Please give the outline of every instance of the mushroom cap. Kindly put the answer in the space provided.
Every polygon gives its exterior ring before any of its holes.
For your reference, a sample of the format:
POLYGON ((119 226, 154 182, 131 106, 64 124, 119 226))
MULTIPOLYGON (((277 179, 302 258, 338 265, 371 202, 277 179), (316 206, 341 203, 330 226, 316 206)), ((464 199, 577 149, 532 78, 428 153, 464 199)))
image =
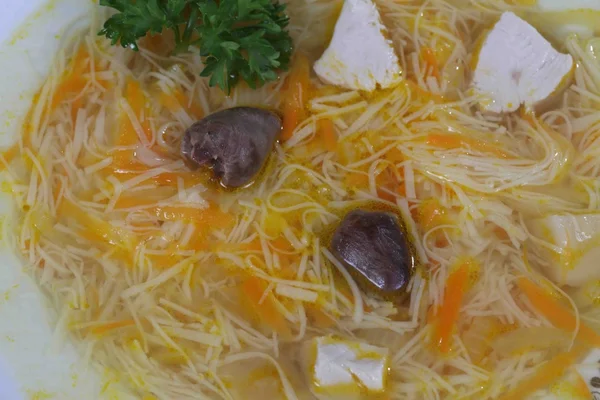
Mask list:
POLYGON ((251 183, 264 165, 281 129, 282 122, 279 116, 274 113, 264 109, 249 107, 235 107, 214 113, 191 125, 185 132, 181 146, 181 152, 183 156, 198 166, 207 166, 211 167, 215 176, 224 187, 231 188, 243 187, 251 183))

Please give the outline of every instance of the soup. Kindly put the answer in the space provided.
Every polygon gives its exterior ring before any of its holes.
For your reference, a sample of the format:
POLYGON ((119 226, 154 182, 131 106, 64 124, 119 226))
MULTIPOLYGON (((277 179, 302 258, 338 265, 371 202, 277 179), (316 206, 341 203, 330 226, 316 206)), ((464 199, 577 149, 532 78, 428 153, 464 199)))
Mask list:
POLYGON ((268 1, 252 2, 263 15, 231 22, 222 10, 235 4, 225 0, 197 10, 183 1, 177 13, 162 3, 158 10, 176 21, 202 19, 200 40, 178 25, 154 28, 138 40, 117 13, 112 26, 101 8, 88 30, 69 39, 58 53, 52 71, 35 97, 18 140, 1 158, 17 208, 11 221, 11 242, 57 313, 57 334, 72 339, 90 361, 117 373, 142 399, 410 399, 591 397, 587 383, 574 368, 600 341, 598 314, 600 279, 594 260, 600 239, 599 131, 600 69, 597 38, 543 36, 545 16, 524 1, 393 1, 289 1, 285 10, 268 1), (219 17, 231 25, 215 38, 209 35, 219 17), (251 31, 270 15, 274 24, 251 31))

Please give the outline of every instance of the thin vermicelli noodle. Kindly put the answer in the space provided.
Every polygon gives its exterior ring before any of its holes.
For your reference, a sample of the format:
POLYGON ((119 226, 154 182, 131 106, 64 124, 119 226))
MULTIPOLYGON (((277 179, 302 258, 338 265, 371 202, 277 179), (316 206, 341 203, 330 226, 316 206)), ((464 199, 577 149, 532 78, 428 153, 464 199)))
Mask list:
MULTIPOLYGON (((171 56, 169 41, 160 35, 143 39, 138 53, 108 43, 96 35, 101 16, 95 16, 89 31, 72 37, 58 52, 52 70, 34 100, 17 144, 0 157, 18 209, 6 234, 57 311, 56 343, 73 335, 87 356, 103 367, 119 372, 136 393, 162 399, 313 399, 301 372, 300 344, 312 338, 331 334, 391 349, 388 399, 495 398, 513 389, 562 352, 574 351, 587 326, 600 328, 600 315, 595 307, 583 307, 579 292, 557 285, 530 266, 548 264, 540 252, 528 251, 530 244, 560 253, 556 245, 535 236, 527 222, 549 212, 573 215, 598 209, 600 202, 600 70, 598 39, 567 38, 562 46, 577 62, 573 83, 562 96, 557 107, 542 114, 513 113, 492 115, 478 110, 478 99, 468 91, 471 56, 478 37, 505 10, 528 10, 517 1, 381 1, 376 2, 399 55, 405 81, 394 87, 369 94, 325 85, 312 75, 306 115, 288 140, 277 143, 260 177, 248 188, 231 191, 216 187, 203 170, 191 170, 180 157, 180 140, 187 127, 219 109, 249 105, 280 110, 287 76, 254 90, 240 83, 228 97, 199 75, 203 67, 198 51, 171 56), (420 262, 401 302, 377 299, 365 294, 328 247, 331 230, 350 208, 366 204, 400 211, 420 262), (441 358, 436 349, 434 321, 449 289, 446 284, 462 265, 470 268, 449 356, 441 358), (530 301, 523 287, 525 277, 549 289, 574 318, 574 329, 562 330, 530 301), (332 147, 323 137, 325 120, 337 139, 332 147), (436 66, 424 61, 423 52, 435 49, 436 66), (534 341, 545 334, 552 345, 534 341)), ((289 0, 288 9, 296 51, 314 61, 324 49, 341 2, 289 0)))

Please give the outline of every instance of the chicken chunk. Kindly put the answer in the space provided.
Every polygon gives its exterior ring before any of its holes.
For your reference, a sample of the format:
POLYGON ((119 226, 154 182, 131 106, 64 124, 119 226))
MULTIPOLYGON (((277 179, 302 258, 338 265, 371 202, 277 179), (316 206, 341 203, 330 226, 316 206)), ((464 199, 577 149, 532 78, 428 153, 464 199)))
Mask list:
POLYGON ((387 31, 381 20, 379 12, 372 0, 345 0, 341 13, 337 21, 332 39, 328 47, 314 66, 314 70, 321 80, 327 83, 354 90, 374 91, 377 87, 384 88, 390 87, 400 82, 401 78, 401 70, 398 58, 391 41, 387 36, 387 31))
POLYGON ((537 243, 537 248, 548 259, 548 265, 545 269, 547 276, 559 285, 580 286, 591 280, 600 280, 600 268, 598 262, 600 258, 600 213, 590 213, 588 214, 558 214, 532 220, 527 225, 534 236, 551 245, 551 248, 537 243))
POLYGON ((370 398, 374 395, 385 391, 389 364, 389 353, 388 349, 378 347, 358 342, 341 339, 330 336, 316 337, 307 343, 307 373, 310 383, 312 392, 321 400, 353 399, 357 400, 370 398))
POLYGON ((484 39, 475 61, 475 68, 472 86, 474 93, 481 98, 480 103, 484 109, 494 112, 511 112, 516 110, 523 104, 528 108, 536 107, 568 85, 574 69, 574 62, 571 55, 558 52, 535 28, 511 12, 505 12, 484 39))

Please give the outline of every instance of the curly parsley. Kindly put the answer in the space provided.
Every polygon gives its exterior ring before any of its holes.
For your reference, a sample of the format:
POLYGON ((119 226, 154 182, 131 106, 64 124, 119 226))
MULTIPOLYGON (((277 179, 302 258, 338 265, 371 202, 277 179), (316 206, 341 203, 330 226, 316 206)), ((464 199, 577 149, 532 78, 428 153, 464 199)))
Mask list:
POLYGON ((288 68, 293 47, 291 38, 285 29, 290 21, 285 12, 285 6, 273 0, 100 0, 101 5, 113 8, 118 11, 106 21, 99 34, 108 37, 113 45, 118 43, 122 46, 138 50, 137 41, 148 34, 159 34, 165 30, 173 31, 175 39, 175 52, 187 52, 190 46, 198 46, 205 65, 201 76, 210 77, 210 85, 219 87, 227 94, 242 78, 252 89, 277 78, 276 70, 284 70, 288 68))

